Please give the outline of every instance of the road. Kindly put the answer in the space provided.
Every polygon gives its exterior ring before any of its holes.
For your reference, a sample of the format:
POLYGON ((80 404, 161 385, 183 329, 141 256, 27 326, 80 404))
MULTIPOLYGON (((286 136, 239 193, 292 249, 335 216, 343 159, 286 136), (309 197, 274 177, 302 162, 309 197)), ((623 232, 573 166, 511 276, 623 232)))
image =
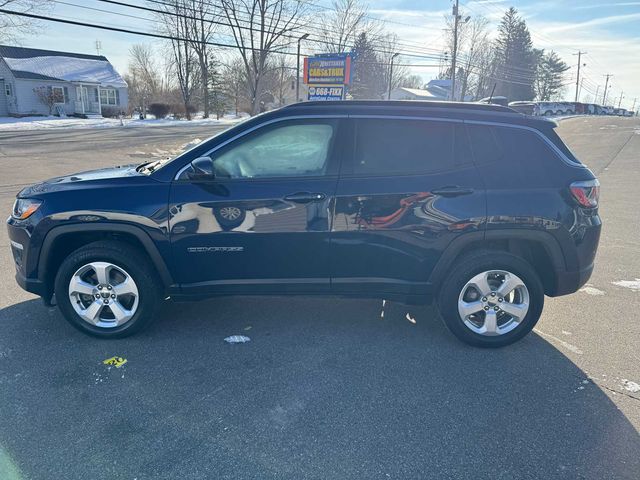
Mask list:
MULTIPOLYGON (((381 317, 382 301, 321 298, 220 298, 192 304, 168 304, 152 327, 134 338, 103 342, 77 333, 58 313, 15 285, 6 232, 0 229, 0 475, 4 479, 269 479, 346 478, 636 479, 640 477, 640 393, 631 382, 640 383, 640 291, 631 288, 640 275, 640 218, 637 199, 640 182, 640 119, 579 117, 563 121, 558 131, 575 153, 597 173, 602 184, 601 209, 604 226, 595 272, 587 289, 570 296, 546 300, 545 311, 534 333, 511 347, 490 351, 466 347, 449 335, 431 306, 412 310, 416 324, 406 321, 407 307, 388 302, 381 317), (249 335, 251 343, 227 346, 222 339, 232 334, 249 335), (117 355, 128 359, 122 368, 106 367, 101 361, 117 355)), ((172 152, 188 141, 216 133, 210 128, 170 128, 14 133, 0 134, 0 210, 8 213, 18 186, 51 176, 172 152)))

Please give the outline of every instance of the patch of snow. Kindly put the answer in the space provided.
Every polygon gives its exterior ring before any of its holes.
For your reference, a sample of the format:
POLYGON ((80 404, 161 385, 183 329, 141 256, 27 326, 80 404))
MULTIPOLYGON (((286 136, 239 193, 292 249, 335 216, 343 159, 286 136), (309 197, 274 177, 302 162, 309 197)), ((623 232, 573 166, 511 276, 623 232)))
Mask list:
POLYGON ((233 336, 225 337, 224 341, 230 344, 243 343, 249 342, 250 338, 246 336, 240 335, 231 335, 233 336))
POLYGON ((76 129, 109 128, 117 127, 126 128, 153 127, 178 126, 209 125, 232 125, 244 119, 245 117, 238 118, 233 115, 229 115, 218 120, 210 118, 196 118, 190 121, 186 120, 168 119, 150 119, 140 120, 136 118, 132 119, 126 119, 106 118, 84 119, 71 117, 63 118, 52 116, 37 116, 16 118, 10 117, 0 117, 0 131, 27 130, 35 130, 53 128, 72 128, 76 129))
POLYGON ((605 292, 594 287, 590 284, 586 284, 586 286, 579 290, 590 295, 592 295, 596 296, 605 295, 605 292))
POLYGON ((633 393, 640 392, 640 384, 637 383, 626 379, 622 379, 623 383, 623 387, 628 391, 633 392, 633 393))
POLYGON ((640 291, 640 278, 636 278, 634 282, 634 280, 624 280, 612 282, 611 283, 617 286, 619 286, 630 289, 634 291, 640 291))

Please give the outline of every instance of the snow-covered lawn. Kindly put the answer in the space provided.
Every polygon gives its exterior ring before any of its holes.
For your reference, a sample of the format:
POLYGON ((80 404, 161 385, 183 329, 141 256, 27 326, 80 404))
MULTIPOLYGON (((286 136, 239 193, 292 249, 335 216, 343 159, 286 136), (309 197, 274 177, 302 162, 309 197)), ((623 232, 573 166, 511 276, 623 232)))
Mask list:
POLYGON ((185 120, 167 119, 149 119, 143 120, 126 118, 121 120, 112 118, 84 119, 70 117, 66 118, 38 116, 17 118, 9 117, 0 117, 0 131, 15 130, 29 130, 53 128, 86 128, 141 127, 188 125, 212 125, 233 124, 247 117, 244 116, 226 115, 219 120, 212 118, 205 119, 201 118, 196 118, 190 121, 185 120))

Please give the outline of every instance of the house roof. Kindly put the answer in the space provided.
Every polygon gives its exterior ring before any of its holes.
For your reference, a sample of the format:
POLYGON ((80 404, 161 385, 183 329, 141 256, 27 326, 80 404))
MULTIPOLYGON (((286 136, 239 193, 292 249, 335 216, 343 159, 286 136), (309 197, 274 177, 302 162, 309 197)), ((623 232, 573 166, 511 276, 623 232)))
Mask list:
POLYGON ((5 61, 16 78, 43 80, 57 80, 61 81, 94 83, 106 86, 123 87, 128 85, 104 56, 88 55, 82 54, 0 45, 0 55, 5 61))
POLYGON ((403 87, 399 87, 397 89, 408 93, 420 98, 439 99, 443 97, 434 94, 428 90, 422 89, 418 89, 403 87))

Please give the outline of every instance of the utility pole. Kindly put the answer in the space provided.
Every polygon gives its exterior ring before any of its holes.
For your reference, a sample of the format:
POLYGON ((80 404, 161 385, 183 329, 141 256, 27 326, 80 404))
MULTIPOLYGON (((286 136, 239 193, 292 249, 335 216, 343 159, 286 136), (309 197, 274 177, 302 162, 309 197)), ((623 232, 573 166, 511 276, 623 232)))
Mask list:
POLYGON ((390 65, 389 79, 388 90, 388 100, 390 100, 391 91, 392 87, 393 73, 393 68, 394 60, 399 54, 400 53, 395 53, 391 56, 390 65))
POLYGON ((101 41, 99 40, 95 40, 95 48, 98 56, 100 53, 102 49, 101 41))
POLYGON ((587 52, 578 51, 578 53, 572 55, 577 55, 578 57, 577 74, 576 81, 576 85, 575 102, 578 102, 579 96, 580 75, 581 61, 581 56, 587 54, 587 52))
POLYGON ((594 103, 597 103, 598 99, 598 94, 600 86, 601 85, 597 85, 597 86, 594 98, 594 103))
POLYGON ((608 74, 604 75, 606 78, 606 79, 603 96, 602 105, 603 106, 605 106, 607 93, 607 88, 609 80, 609 78, 613 76, 612 74, 608 74))
POLYGON ((459 0, 455 0, 455 6, 453 7, 454 25, 454 42, 452 56, 451 96, 451 100, 455 100, 455 92, 456 72, 457 50, 458 31, 459 13, 459 0))
POLYGON ((296 98, 295 102, 297 103, 301 100, 299 94, 300 72, 300 53, 301 41, 309 37, 309 33, 306 33, 297 39, 297 55, 296 78, 296 98))
POLYGON ((620 108, 622 99, 623 97, 623 91, 621 91, 620 98, 618 104, 618 108, 620 108))
POLYGON ((633 111, 634 113, 635 109, 637 98, 634 98, 633 105, 631 109, 632 113, 633 111))

